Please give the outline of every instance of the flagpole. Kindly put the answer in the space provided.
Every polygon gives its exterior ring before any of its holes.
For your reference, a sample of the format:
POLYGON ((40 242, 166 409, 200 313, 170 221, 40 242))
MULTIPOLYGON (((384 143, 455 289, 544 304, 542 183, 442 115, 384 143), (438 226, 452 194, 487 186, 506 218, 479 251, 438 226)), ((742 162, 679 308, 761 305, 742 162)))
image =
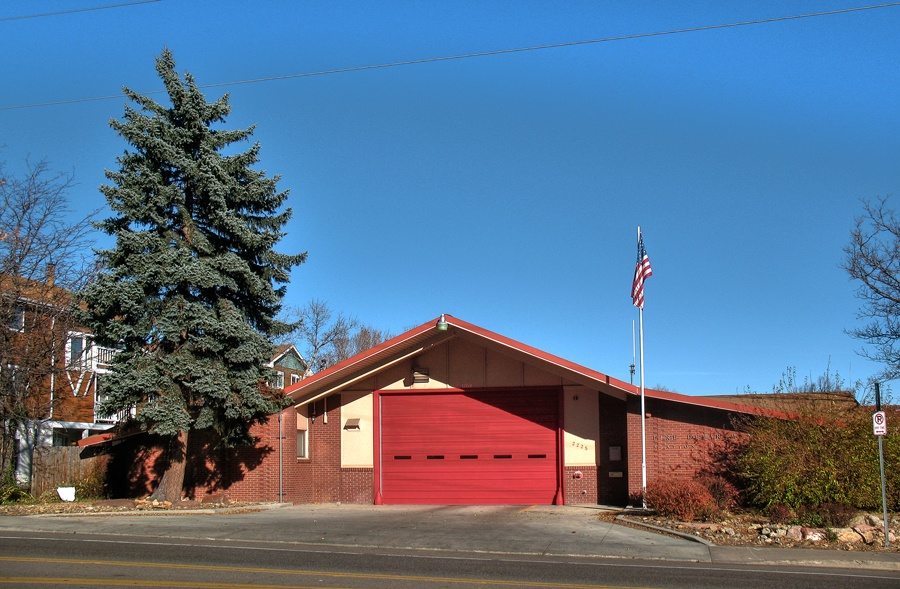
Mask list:
MULTIPOLYGON (((647 477, 646 456, 645 393, 645 385, 644 380, 645 376, 644 365, 644 340, 643 317, 643 307, 642 304, 639 308, 640 361, 640 390, 641 418, 641 472, 642 480, 641 485, 642 507, 647 509, 646 496, 647 477)), ((638 243, 641 239, 640 226, 637 227, 638 243)))

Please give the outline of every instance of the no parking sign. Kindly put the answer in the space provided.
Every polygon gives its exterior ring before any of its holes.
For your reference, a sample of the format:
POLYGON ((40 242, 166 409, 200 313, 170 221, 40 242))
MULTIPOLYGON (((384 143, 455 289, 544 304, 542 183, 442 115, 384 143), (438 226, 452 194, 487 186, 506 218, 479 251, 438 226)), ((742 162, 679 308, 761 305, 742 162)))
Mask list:
POLYGON ((887 432, 886 421, 886 416, 884 411, 878 411, 873 414, 873 432, 875 436, 885 436, 887 432))

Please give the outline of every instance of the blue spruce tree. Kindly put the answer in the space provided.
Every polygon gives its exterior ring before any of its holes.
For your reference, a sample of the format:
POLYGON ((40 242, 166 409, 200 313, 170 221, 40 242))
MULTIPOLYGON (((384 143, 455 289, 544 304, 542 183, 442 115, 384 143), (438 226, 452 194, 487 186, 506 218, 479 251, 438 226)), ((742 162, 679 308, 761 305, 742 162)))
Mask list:
POLYGON ((164 84, 171 106, 165 106, 125 88, 125 94, 138 107, 126 106, 123 118, 109 123, 132 147, 118 158, 118 170, 106 172, 110 184, 100 187, 114 214, 97 225, 116 240, 113 248, 97 252, 105 268, 97 281, 84 291, 83 320, 100 344, 121 348, 103 382, 106 399, 99 410, 111 412, 137 407, 137 419, 147 431, 167 438, 166 470, 153 497, 175 501, 182 497, 190 431, 212 430, 225 446, 250 442, 249 428, 281 408, 282 398, 265 385, 273 338, 287 328, 276 319, 291 268, 303 262, 306 254, 286 255, 273 251, 292 212, 283 207, 288 191, 278 191, 277 179, 255 169, 260 148, 258 142, 242 152, 227 147, 251 138, 254 129, 230 130, 218 128, 230 111, 227 95, 208 103, 190 73, 180 79, 171 53, 167 49, 156 59, 156 69, 164 84))

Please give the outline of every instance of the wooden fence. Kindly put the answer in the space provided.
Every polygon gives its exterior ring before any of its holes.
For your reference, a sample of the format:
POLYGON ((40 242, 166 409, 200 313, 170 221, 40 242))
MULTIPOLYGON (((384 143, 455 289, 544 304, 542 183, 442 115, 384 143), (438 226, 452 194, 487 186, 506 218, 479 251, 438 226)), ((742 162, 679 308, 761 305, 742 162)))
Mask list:
POLYGON ((54 490, 59 486, 74 486, 92 477, 100 476, 106 464, 106 456, 100 455, 82 458, 83 448, 72 446, 67 447, 46 447, 35 449, 33 459, 32 495, 38 497, 45 492, 54 490))

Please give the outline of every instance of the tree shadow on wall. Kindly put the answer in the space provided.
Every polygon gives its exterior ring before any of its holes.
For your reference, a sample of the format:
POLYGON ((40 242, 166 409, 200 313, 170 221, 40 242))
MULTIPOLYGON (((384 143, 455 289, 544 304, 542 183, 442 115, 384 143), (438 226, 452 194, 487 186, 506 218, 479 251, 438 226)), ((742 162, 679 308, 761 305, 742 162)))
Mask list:
POLYGON ((189 462, 185 475, 184 491, 186 496, 193 499, 206 493, 226 492, 234 485, 261 466, 268 456, 275 451, 269 444, 261 445, 259 437, 252 437, 253 443, 235 447, 226 447, 212 431, 192 432, 189 444, 189 456, 195 458, 189 462))
POLYGON ((130 498, 146 496, 154 490, 167 465, 163 450, 166 444, 166 438, 148 433, 140 433, 113 443, 108 451, 109 457, 106 473, 106 489, 110 498, 130 498))
MULTIPOLYGON (((212 432, 205 431, 193 431, 189 438, 188 463, 185 470, 184 495, 191 499, 208 493, 225 492, 249 473, 257 469, 275 449, 267 445, 260 446, 258 437, 254 439, 254 444, 232 448, 225 448, 212 432)), ((155 490, 163 474, 170 466, 164 451, 169 438, 143 432, 125 439, 110 447, 105 480, 108 495, 113 498, 131 498, 147 496, 155 490)))

